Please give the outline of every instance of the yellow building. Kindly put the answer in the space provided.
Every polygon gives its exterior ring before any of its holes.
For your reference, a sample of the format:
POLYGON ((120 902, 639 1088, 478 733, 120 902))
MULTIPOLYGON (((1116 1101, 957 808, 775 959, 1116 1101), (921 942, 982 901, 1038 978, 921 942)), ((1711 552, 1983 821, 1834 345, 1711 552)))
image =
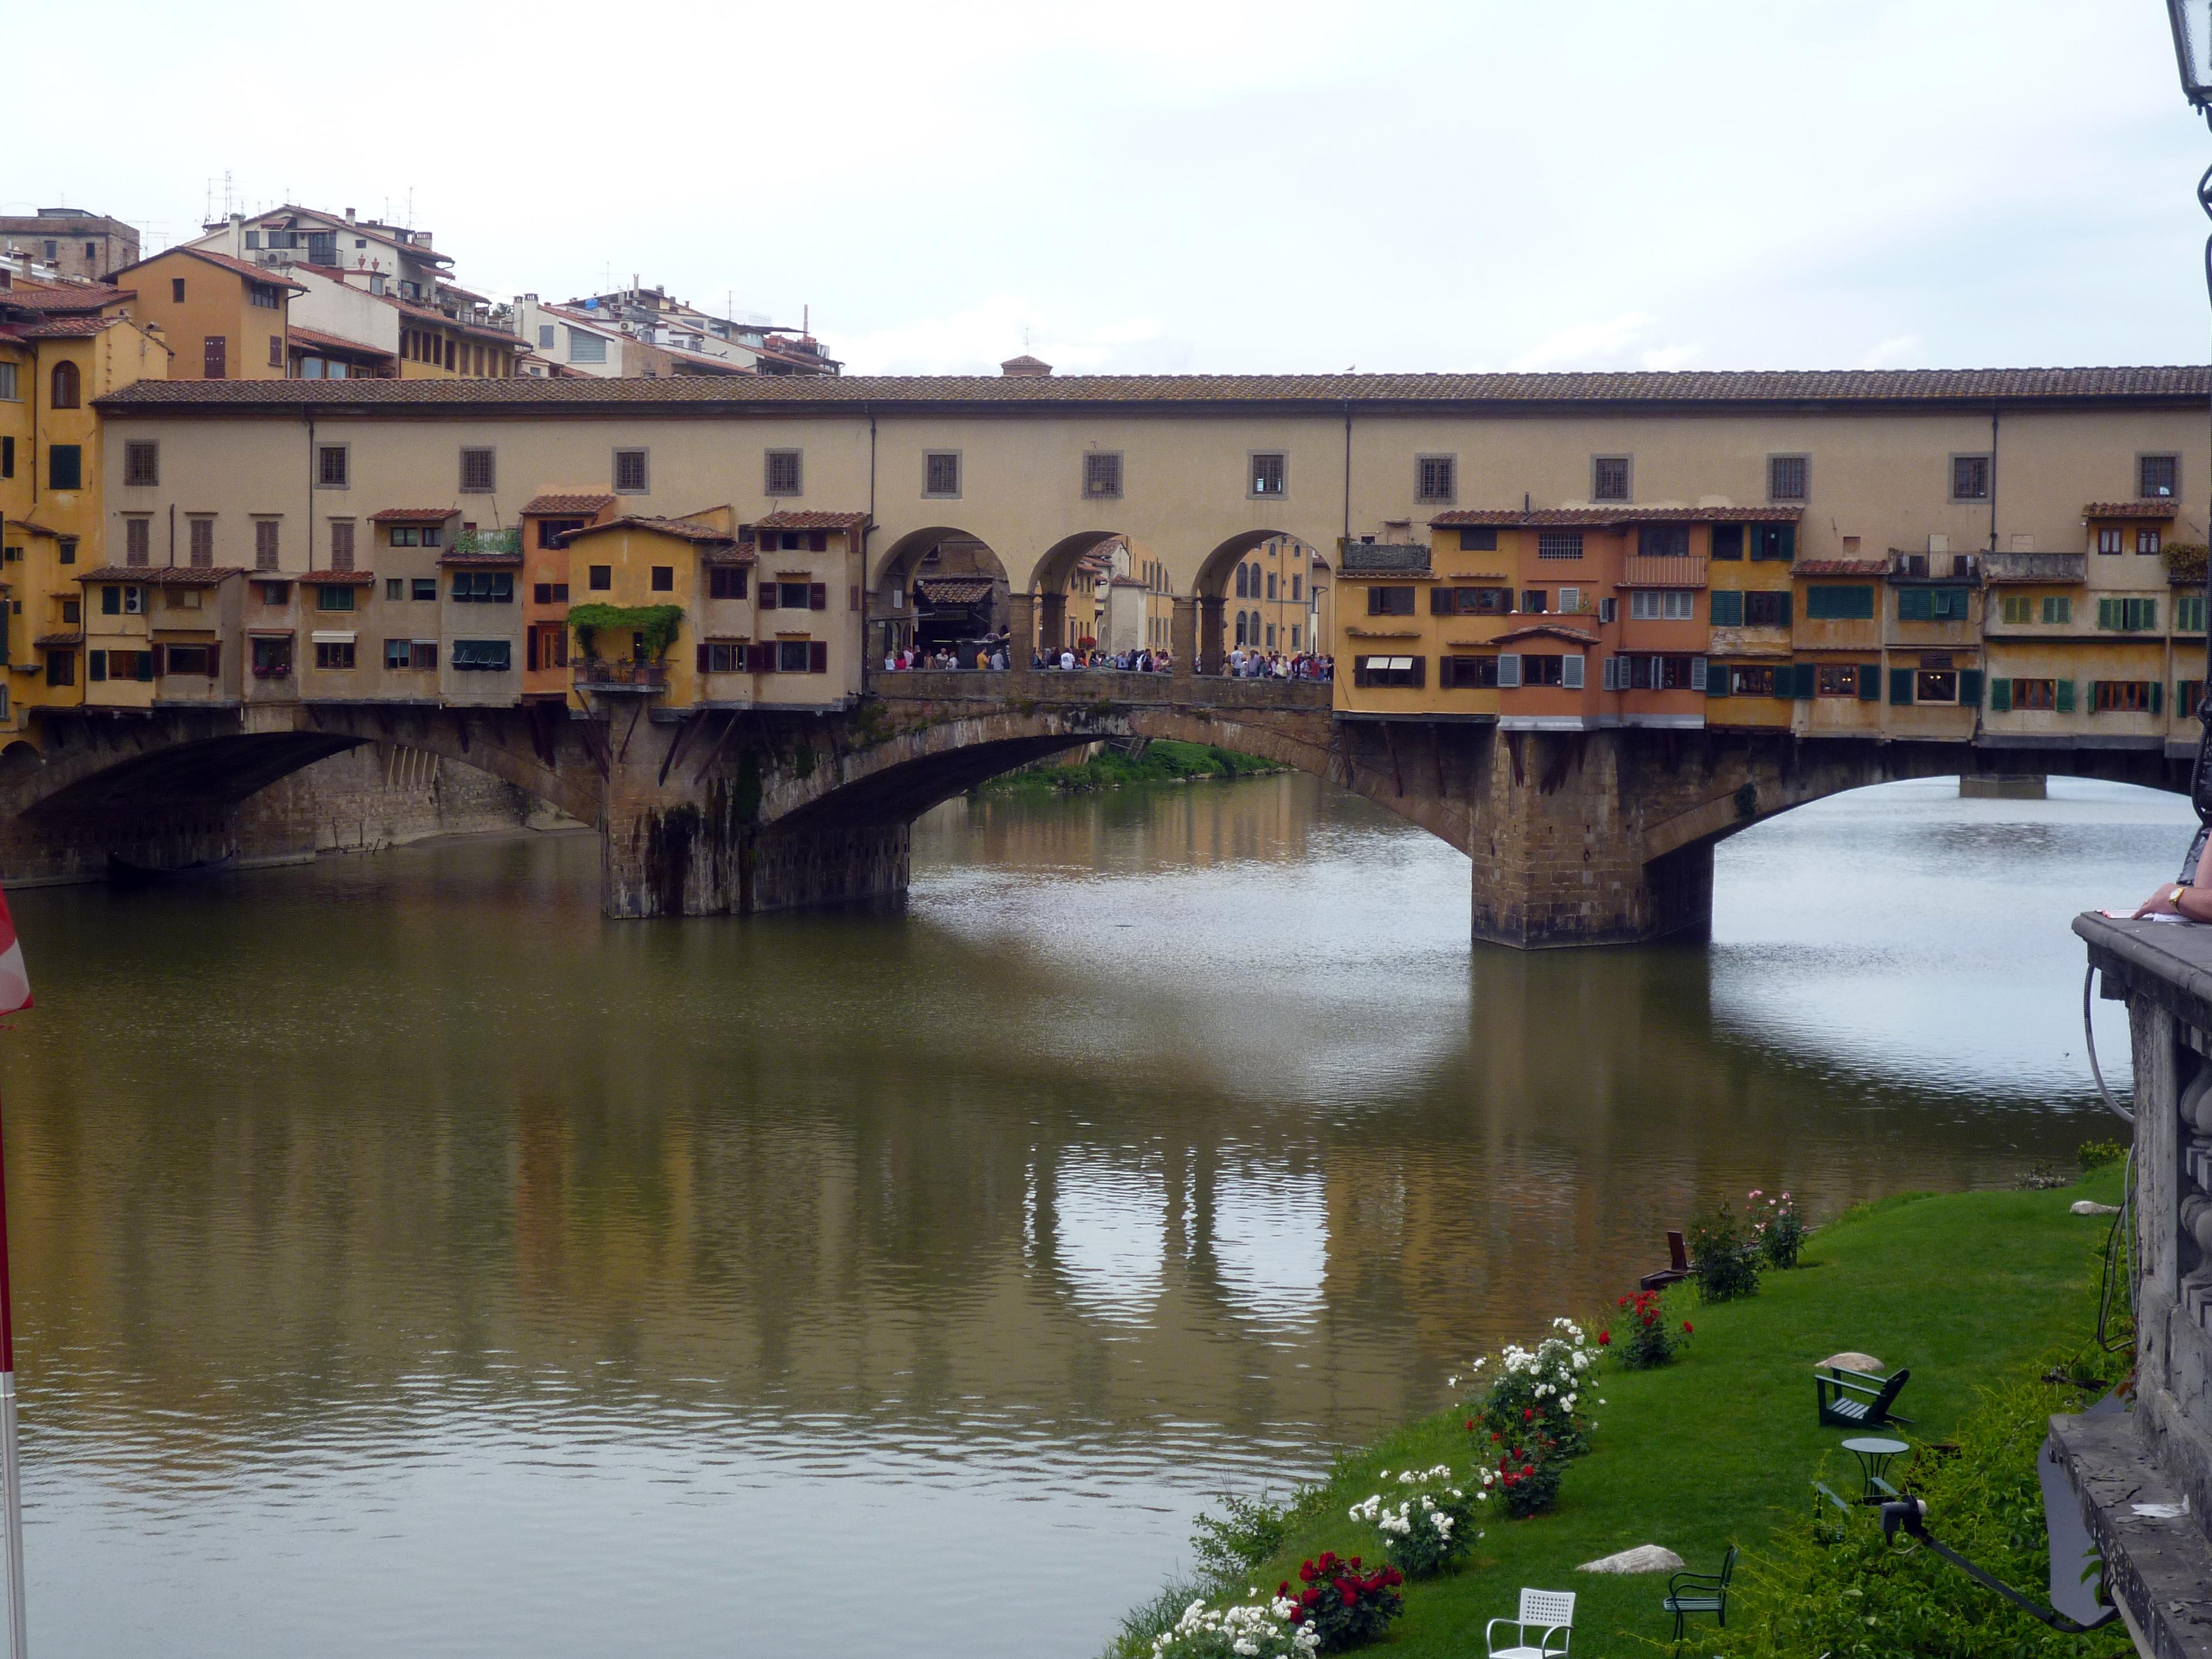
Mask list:
POLYGON ((116 272, 112 282, 132 291, 126 307, 137 322, 157 328, 175 353, 170 378, 216 380, 284 380, 291 374, 288 322, 289 296, 306 290, 280 274, 207 250, 179 246, 116 272))
POLYGON ((1327 569, 1314 549, 1292 538, 1274 535, 1254 548, 1239 561, 1229 586, 1227 635, 1231 647, 1292 655, 1323 648, 1316 642, 1321 633, 1316 612, 1327 585, 1319 578, 1327 569))

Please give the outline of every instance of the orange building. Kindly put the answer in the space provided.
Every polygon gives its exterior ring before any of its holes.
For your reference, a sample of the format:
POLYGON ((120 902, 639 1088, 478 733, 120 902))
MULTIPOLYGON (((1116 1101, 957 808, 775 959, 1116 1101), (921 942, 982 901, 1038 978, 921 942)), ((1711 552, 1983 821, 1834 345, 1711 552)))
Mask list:
POLYGON ((133 290, 126 309, 136 320, 159 328, 173 353, 168 378, 182 380, 283 380, 291 375, 287 307, 291 295, 305 289, 280 274, 207 250, 179 246, 114 273, 115 284, 133 290))

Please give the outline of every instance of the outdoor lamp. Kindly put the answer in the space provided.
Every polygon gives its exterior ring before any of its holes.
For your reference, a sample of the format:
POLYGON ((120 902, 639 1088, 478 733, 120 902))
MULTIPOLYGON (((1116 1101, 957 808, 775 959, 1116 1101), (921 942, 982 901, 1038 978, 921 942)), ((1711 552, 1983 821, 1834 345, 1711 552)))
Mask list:
POLYGON ((2212 103, 2212 0, 2167 0, 2167 9, 2184 92, 2192 105, 2202 111, 2212 103))
MULTIPOLYGON (((1984 1586, 1994 1590, 2042 1623, 2063 1633, 2081 1633, 2098 1628, 2118 1617, 2118 1609, 2106 1603, 2100 1588, 2088 1598, 2101 1610, 2087 1622, 2079 1622, 2051 1607, 2036 1603, 1935 1539, 1926 1529, 1927 1505, 1919 1498, 1909 1498, 1881 1504, 1880 1515, 1885 1540, 1893 1544, 1900 1529, 1912 1540, 1923 1544, 1984 1586)), ((2060 1583, 2058 1529, 2052 1528, 2053 1584, 2060 1583)))

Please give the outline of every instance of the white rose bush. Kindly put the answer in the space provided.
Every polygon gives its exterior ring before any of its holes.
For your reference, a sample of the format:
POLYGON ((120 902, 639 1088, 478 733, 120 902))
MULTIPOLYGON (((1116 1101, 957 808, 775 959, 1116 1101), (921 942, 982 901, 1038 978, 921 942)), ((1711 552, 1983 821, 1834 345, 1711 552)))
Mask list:
POLYGON ((1450 1465, 1438 1464, 1426 1470, 1404 1469, 1394 1478, 1387 1468, 1376 1475, 1386 1489, 1350 1507, 1349 1518, 1377 1529, 1387 1557, 1407 1578, 1425 1578, 1443 1571, 1468 1551, 1481 1534, 1473 1524, 1485 1499, 1480 1487, 1470 1480, 1455 1480, 1450 1465))

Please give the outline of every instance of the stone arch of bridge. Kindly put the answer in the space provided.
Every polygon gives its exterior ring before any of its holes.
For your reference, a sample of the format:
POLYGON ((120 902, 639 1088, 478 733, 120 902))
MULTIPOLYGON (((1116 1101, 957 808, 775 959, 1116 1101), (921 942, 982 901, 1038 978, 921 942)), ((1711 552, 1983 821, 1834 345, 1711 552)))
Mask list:
POLYGON ((1242 617, 1261 616, 1259 595, 1237 592, 1239 570, 1246 566, 1252 554, 1273 540, 1302 544, 1304 539, 1292 532, 1276 527, 1261 527, 1239 532, 1217 544, 1200 563, 1192 587, 1198 602, 1198 671, 1206 673, 1220 673, 1231 642, 1259 644, 1260 641, 1243 638, 1242 617))
POLYGON ((869 582, 868 637, 863 643, 872 659, 879 659, 892 648, 929 642, 921 639, 922 602, 913 588, 915 581, 930 576, 933 553, 939 554, 938 569, 947 577, 971 574, 994 583, 983 632, 996 634, 1008 626, 1009 574, 1004 560, 985 538, 957 526, 937 525, 908 532, 890 544, 877 558, 869 582))

